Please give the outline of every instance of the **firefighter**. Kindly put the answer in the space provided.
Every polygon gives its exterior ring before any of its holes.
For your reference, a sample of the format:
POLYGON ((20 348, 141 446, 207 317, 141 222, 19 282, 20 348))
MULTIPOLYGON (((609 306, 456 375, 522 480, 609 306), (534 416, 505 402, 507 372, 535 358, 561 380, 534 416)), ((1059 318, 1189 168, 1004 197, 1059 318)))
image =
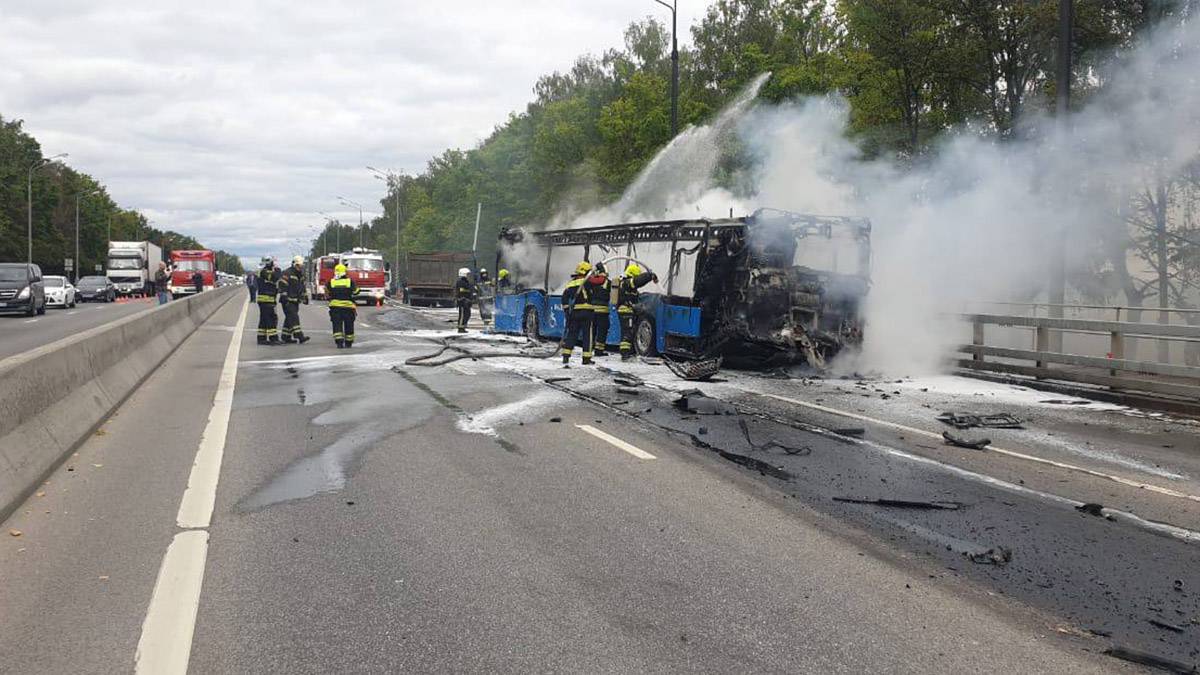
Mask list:
POLYGON ((506 292, 511 289, 512 285, 509 272, 507 269, 502 268, 498 271, 497 282, 497 293, 506 292))
POLYGON ((459 269, 458 276, 454 286, 455 302, 458 310, 457 327, 457 333, 467 333, 466 328, 471 316, 471 307, 476 298, 475 286, 470 279, 470 270, 464 267, 459 269))
POLYGON ((354 324, 357 309, 354 299, 358 292, 358 288, 352 279, 347 276, 347 267, 339 262, 334 269, 334 277, 328 282, 327 293, 330 319, 332 323, 333 336, 337 348, 352 348, 355 339, 354 324))
POLYGON ((593 341, 595 357, 607 357, 607 336, 610 328, 609 313, 610 309, 609 305, 611 293, 611 281, 602 262, 597 262, 588 280, 594 315, 593 320, 593 341))
POLYGON ((562 306, 566 322, 562 345, 562 363, 567 366, 577 342, 582 350, 582 364, 587 365, 592 363, 593 351, 592 347, 594 314, 590 294, 593 287, 586 280, 593 267, 588 261, 581 261, 577 266, 573 275, 562 292, 562 306))
POLYGON ((634 335, 635 308, 639 300, 639 289, 652 281, 657 282, 659 277, 651 272, 643 272, 640 266, 635 263, 630 263, 626 268, 623 275, 618 282, 617 310, 621 334, 620 351, 622 360, 628 360, 634 357, 633 341, 634 335))
POLYGON ((300 326, 299 311, 299 303, 310 304, 303 272, 303 258, 299 256, 294 256, 292 265, 283 273, 280 288, 279 296, 284 316, 284 322, 282 332, 282 340, 286 343, 297 342, 304 345, 310 338, 304 334, 300 326))
POLYGON ((486 268, 481 268, 479 271, 479 284, 483 289, 487 289, 491 285, 491 280, 488 272, 486 268))
POLYGON ((276 306, 279 283, 282 276, 273 259, 268 258, 259 272, 256 281, 256 301, 260 311, 260 315, 257 338, 258 344, 269 344, 276 345, 280 344, 276 306))

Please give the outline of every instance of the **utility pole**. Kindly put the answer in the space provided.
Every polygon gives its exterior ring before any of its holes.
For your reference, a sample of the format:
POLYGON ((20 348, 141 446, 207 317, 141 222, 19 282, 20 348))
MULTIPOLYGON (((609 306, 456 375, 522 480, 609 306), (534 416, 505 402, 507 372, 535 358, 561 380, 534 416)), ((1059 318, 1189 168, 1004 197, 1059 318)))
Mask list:
MULTIPOLYGON (((1056 111, 1059 140, 1066 150, 1069 108, 1072 79, 1073 0, 1059 0, 1059 27, 1056 76, 1057 95, 1056 100, 1056 111)), ((1052 318, 1062 318, 1065 299, 1067 242, 1066 223, 1060 223, 1054 232, 1048 294, 1048 316, 1052 318)), ((1062 331, 1052 331, 1050 335, 1050 350, 1062 351, 1062 331)), ((1062 188, 1059 195, 1066 191, 1062 188)))
POLYGON ((672 56, 671 109, 671 122, 672 138, 678 135, 678 104, 679 82, 679 57, 677 39, 677 0, 672 0, 672 4, 668 4, 663 0, 654 0, 659 4, 669 9, 672 14, 672 56))
POLYGON ((79 278, 79 272, 82 266, 80 256, 80 202, 83 197, 96 194, 97 190, 92 190, 85 193, 77 193, 75 197, 75 255, 73 268, 74 276, 74 282, 77 283, 79 278))
POLYGON ((41 168, 61 158, 67 157, 68 153, 63 153, 51 157, 42 159, 30 166, 28 173, 27 194, 27 264, 32 266, 32 218, 33 214, 32 193, 32 181, 34 173, 41 168))
POLYGON ((472 248, 472 258, 476 267, 478 267, 477 260, 477 248, 478 236, 481 218, 482 202, 477 203, 477 217, 475 223, 474 234, 472 248))

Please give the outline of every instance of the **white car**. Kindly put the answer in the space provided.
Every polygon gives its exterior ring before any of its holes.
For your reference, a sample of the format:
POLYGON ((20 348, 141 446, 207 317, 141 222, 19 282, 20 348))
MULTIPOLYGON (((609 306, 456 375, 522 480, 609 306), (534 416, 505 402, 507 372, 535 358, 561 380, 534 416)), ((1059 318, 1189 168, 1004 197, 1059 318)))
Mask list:
POLYGON ((43 280, 45 291, 45 301, 47 306, 55 306, 65 308, 76 306, 76 289, 64 276, 44 276, 43 280))

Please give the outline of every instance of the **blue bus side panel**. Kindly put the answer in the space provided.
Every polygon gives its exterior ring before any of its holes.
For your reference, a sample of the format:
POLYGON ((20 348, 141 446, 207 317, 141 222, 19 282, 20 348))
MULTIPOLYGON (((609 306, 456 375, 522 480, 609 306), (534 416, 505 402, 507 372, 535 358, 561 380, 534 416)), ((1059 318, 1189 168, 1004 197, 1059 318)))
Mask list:
POLYGON ((561 297, 556 295, 548 298, 545 301, 548 306, 548 311, 539 311, 539 329, 542 336, 560 339, 562 337, 565 324, 561 303, 561 297))
POLYGON ((495 330, 501 333, 520 334, 523 330, 522 322, 527 301, 526 293, 508 294, 497 295, 495 299, 495 313, 494 322, 495 330))
POLYGON ((664 303, 661 305, 663 314, 662 323, 663 329, 661 333, 687 337, 698 337, 700 333, 700 309, 695 307, 671 305, 664 303))

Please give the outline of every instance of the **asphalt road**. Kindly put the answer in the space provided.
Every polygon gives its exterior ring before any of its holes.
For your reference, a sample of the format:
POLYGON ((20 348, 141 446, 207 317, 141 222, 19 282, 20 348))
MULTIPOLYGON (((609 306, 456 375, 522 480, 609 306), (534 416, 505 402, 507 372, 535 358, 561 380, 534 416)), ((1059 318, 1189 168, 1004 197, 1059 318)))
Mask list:
MULTIPOLYGON (((1178 659, 1196 659, 1200 557, 1182 528, 1166 532, 1127 516, 1180 498, 1129 496, 1136 488, 1093 475, 1005 455, 915 447, 912 432, 867 424, 866 433, 848 438, 823 432, 819 412, 765 396, 737 375, 703 388, 718 401, 703 401, 690 411, 672 406, 682 388, 645 364, 609 365, 645 382, 632 393, 609 372, 530 358, 465 360, 426 369, 404 361, 439 349, 440 330, 443 322, 410 310, 362 309, 355 350, 333 350, 322 307, 305 307, 302 320, 315 340, 304 346, 255 346, 253 313, 236 333, 244 304, 235 300, 217 312, 6 524, 0 561, 0 663, 13 672, 110 672, 131 670, 141 640, 143 665, 167 644, 190 645, 191 672, 587 671, 592 672, 1132 672, 1135 668, 1100 653, 1119 643, 1178 659), (185 507, 207 482, 192 466, 207 466, 223 399, 230 407, 210 523, 185 507), (1074 496, 1102 490, 1127 509, 1094 516, 1074 510, 1074 496), (834 501, 844 497, 940 501, 951 507, 930 510, 834 501), (221 373, 233 337, 240 337, 235 386, 225 399, 221 373)), ((832 385, 773 382, 762 390, 818 401, 834 404, 832 385)), ((516 342, 492 341, 472 349, 515 352, 516 342)))
POLYGON ((109 303, 80 303, 74 308, 69 309, 48 307, 44 315, 28 317, 22 314, 0 314, 0 360, 14 355, 23 353, 154 306, 154 299, 135 299, 127 302, 109 303))

